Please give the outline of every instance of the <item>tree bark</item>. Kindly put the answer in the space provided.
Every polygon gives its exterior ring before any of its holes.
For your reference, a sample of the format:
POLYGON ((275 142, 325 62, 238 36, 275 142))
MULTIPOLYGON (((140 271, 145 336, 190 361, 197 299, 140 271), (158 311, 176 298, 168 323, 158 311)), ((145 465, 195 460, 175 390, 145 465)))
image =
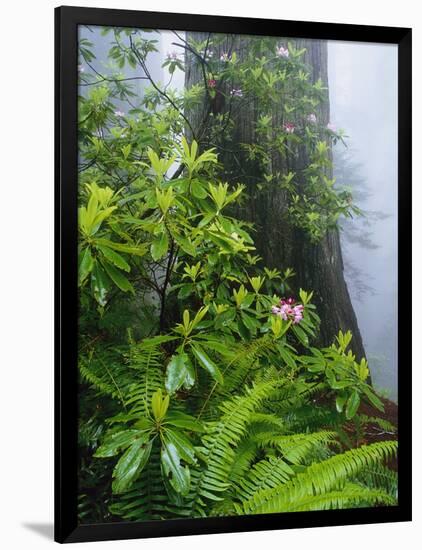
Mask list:
MULTIPOLYGON (((258 184, 263 181, 262 169, 257 162, 251 161, 238 144, 256 142, 255 125, 257 118, 257 99, 243 102, 241 110, 233 114, 234 126, 230 143, 216 148, 224 168, 224 177, 227 181, 244 183, 252 197, 236 209, 237 216, 253 223, 255 227, 254 239, 258 254, 262 257, 264 266, 281 270, 292 267, 296 274, 291 285, 296 294, 300 288, 314 291, 313 302, 321 319, 320 332, 318 340, 319 345, 330 345, 339 330, 351 330, 353 337, 351 346, 358 359, 364 357, 365 353, 356 317, 344 276, 344 269, 338 229, 331 230, 316 244, 311 243, 305 232, 289 223, 285 214, 288 206, 286 192, 279 188, 260 193, 258 199, 253 198, 258 184)), ((328 87, 327 60, 327 43, 320 40, 288 39, 296 48, 306 48, 305 60, 311 71, 310 77, 313 83, 320 78, 324 86, 328 87)), ((187 113, 193 127, 198 129, 197 138, 202 149, 216 145, 209 141, 209 128, 215 119, 214 107, 206 104, 187 113), (203 123, 204 117, 208 123, 203 123)), ((287 173, 304 167, 308 161, 306 150, 299 150, 298 155, 284 160, 275 154, 271 162, 271 172, 287 173)), ((250 38, 239 36, 227 36, 223 43, 213 49, 214 59, 224 53, 235 51, 240 60, 247 52, 250 38)), ((188 88, 204 78, 201 66, 192 55, 187 54, 185 83, 188 88)), ((272 130, 282 127, 284 114, 283 105, 276 105, 272 112, 272 130)), ((320 123, 326 125, 330 120, 328 92, 327 97, 317 113, 320 123)), ((206 40, 209 33, 194 33, 194 39, 206 40)), ((228 105, 218 105, 221 110, 228 110, 228 105)))

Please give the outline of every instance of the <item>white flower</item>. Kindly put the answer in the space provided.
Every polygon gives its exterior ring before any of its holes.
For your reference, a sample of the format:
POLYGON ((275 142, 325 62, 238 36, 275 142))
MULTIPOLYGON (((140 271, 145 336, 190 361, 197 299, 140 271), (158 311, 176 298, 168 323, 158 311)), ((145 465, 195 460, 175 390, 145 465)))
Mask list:
POLYGON ((167 52, 167 59, 172 60, 178 60, 178 53, 175 51, 171 51, 173 52, 167 52))
POLYGON ((287 58, 289 57, 289 53, 288 49, 280 45, 276 50, 276 55, 280 57, 287 58))
POLYGON ((118 117, 124 117, 125 115, 126 114, 122 111, 118 110, 117 109, 114 113, 115 116, 118 117))
POLYGON ((241 89, 239 88, 235 88, 230 91, 230 95, 233 97, 243 97, 243 93, 241 89))

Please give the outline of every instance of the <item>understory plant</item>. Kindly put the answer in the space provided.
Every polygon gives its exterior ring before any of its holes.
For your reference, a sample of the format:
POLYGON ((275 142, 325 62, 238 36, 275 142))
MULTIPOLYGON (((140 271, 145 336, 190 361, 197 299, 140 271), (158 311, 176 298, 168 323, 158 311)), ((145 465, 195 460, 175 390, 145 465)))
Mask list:
MULTIPOLYGON (((231 515, 386 505, 397 503, 397 480, 392 467, 397 448, 395 438, 363 444, 366 421, 358 411, 362 401, 382 411, 383 404, 368 382, 369 369, 365 359, 358 361, 349 349, 352 333, 340 331, 329 347, 314 347, 320 321, 309 288, 292 297, 289 283, 294 274, 287 266, 281 271, 264 267, 254 247, 253 226, 233 214, 233 204, 241 204, 246 190, 241 181, 234 184, 220 180, 221 164, 218 148, 199 146, 183 113, 188 103, 204 96, 212 101, 217 82, 239 82, 228 93, 233 103, 258 90, 248 88, 248 73, 260 70, 262 105, 271 104, 275 77, 288 97, 296 82, 310 95, 295 115, 303 120, 303 128, 285 121, 281 136, 268 136, 261 143, 287 152, 299 139, 314 151, 302 174, 280 174, 276 183, 290 189, 292 200, 289 215, 316 239, 351 207, 324 176, 332 130, 316 128, 313 115, 322 87, 308 85, 298 51, 273 49, 273 56, 239 62, 234 55, 213 64, 197 43, 188 47, 202 57, 205 77, 202 86, 177 96, 149 79, 152 89, 146 92, 140 105, 125 113, 116 107, 117 100, 130 98, 130 88, 117 73, 106 81, 93 72, 81 74, 81 83, 91 90, 80 99, 79 262, 79 329, 80 419, 79 510, 81 522, 231 515), (308 194, 316 193, 323 202, 309 205, 306 193, 299 194, 294 180, 306 178, 308 194), (348 435, 345 426, 355 422, 363 434, 358 446, 348 435)), ((110 56, 122 68, 125 63, 141 67, 148 77, 147 56, 156 46, 136 32, 118 30, 110 56)), ((92 61, 89 43, 81 42, 81 63, 89 66, 92 61)), ((184 65, 177 56, 164 62, 171 72, 184 65)), ((260 155, 264 164, 269 160, 258 147, 249 154, 260 155)))

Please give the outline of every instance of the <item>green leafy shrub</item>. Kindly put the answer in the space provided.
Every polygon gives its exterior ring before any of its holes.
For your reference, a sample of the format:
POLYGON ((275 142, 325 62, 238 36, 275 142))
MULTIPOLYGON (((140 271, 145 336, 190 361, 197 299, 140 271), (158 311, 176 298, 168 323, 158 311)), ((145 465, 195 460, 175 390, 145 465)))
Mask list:
MULTIPOLYGON (((256 131, 263 136, 260 144, 250 144, 249 155, 267 164, 270 150, 306 146, 314 152, 301 174, 278 175, 275 183, 270 176, 263 186, 284 185, 291 199, 288 215, 316 241, 351 208, 325 176, 330 141, 342 136, 313 124, 311 115, 325 94, 320 83, 310 85, 300 53, 289 46, 287 61, 279 56, 273 42, 261 39, 261 50, 241 61, 232 53, 230 59, 207 63, 204 84, 177 95, 153 85, 128 115, 114 108, 116 99, 131 99, 131 88, 117 72, 107 79, 85 72, 80 80, 92 90, 80 98, 79 275, 80 317, 80 521, 130 520, 277 512, 395 504, 395 473, 387 467, 396 451, 396 441, 386 441, 345 449, 342 425, 357 418, 361 400, 381 410, 383 405, 367 381, 369 371, 365 360, 358 362, 348 349, 352 334, 340 332, 332 346, 320 349, 313 346, 320 322, 310 291, 301 290, 296 302, 287 298, 292 270, 287 267, 283 273, 266 268, 255 254, 252 225, 234 216, 231 208, 246 192, 242 182, 232 185, 220 180, 220 158, 215 148, 200 148, 196 139, 187 140, 185 109, 192 102, 214 99, 216 91, 211 81, 239 83, 230 97, 233 102, 248 94, 259 96, 262 107, 270 109, 280 85, 286 97, 299 89, 303 97, 296 107, 285 105, 301 123, 284 123, 282 135, 265 134, 266 115, 263 111, 256 131)), ((116 30, 110 57, 120 69, 127 63, 147 71, 146 56, 155 49, 154 41, 127 30, 116 30)), ((90 63, 93 54, 87 41, 81 43, 81 62, 90 63)), ((164 61, 171 74, 184 63, 175 58, 164 61)), ((202 45, 191 44, 191 49, 199 58, 202 45)), ((223 116, 221 127, 231 128, 223 116)))

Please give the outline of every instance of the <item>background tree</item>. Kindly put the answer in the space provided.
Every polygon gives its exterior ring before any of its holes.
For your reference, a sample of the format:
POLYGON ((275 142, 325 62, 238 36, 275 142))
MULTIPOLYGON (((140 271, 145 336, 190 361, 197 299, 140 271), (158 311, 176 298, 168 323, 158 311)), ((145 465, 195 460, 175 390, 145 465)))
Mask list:
MULTIPOLYGON (((186 85, 189 89, 205 79, 208 83, 209 95, 208 101, 189 110, 188 117, 192 126, 199 129, 197 137, 202 148, 216 147, 222 162, 222 176, 229 181, 241 181, 247 185, 248 198, 239 210, 241 217, 255 223, 255 241, 258 252, 267 266, 281 270, 291 266, 296 274, 290 285, 296 291, 301 287, 314 289, 315 299, 321 319, 320 342, 327 345, 339 329, 352 331, 354 335, 353 349, 359 358, 365 355, 363 344, 344 274, 344 266, 338 228, 334 223, 316 239, 310 239, 308 229, 303 223, 294 223, 288 214, 291 207, 291 190, 283 182, 283 175, 303 171, 310 162, 310 150, 292 139, 277 147, 277 133, 292 129, 291 138, 307 130, 303 125, 303 110, 307 108, 309 126, 315 123, 326 128, 329 123, 328 79, 327 74, 327 43, 315 40, 280 40, 233 36, 220 37, 206 33, 187 33, 186 40, 189 44, 196 44, 203 55, 201 59, 186 48, 186 85), (287 62, 303 62, 302 74, 298 73, 298 85, 294 91, 288 89, 283 80, 272 79, 263 59, 271 48, 287 62), (228 70, 224 67, 232 61, 235 54, 235 63, 243 61, 246 66, 243 74, 228 70), (262 84, 273 89, 266 96, 262 94, 262 84), (215 59, 221 62, 216 72, 215 59), (245 69, 250 59, 251 71, 245 69), (310 85, 316 86, 312 92, 310 85)), ((310 193, 306 212, 298 212, 299 217, 312 216, 312 194, 310 193)), ((307 182, 299 181, 296 185, 296 192, 303 197, 306 192, 307 182)), ((324 168, 327 178, 332 179, 332 167, 328 161, 324 168)), ((332 142, 327 139, 329 149, 332 142)))
POLYGON ((345 270, 348 275, 349 290, 354 298, 361 301, 368 295, 373 295, 376 291, 371 285, 370 276, 365 269, 358 263, 349 249, 355 246, 365 250, 376 250, 380 247, 373 235, 375 224, 392 216, 380 210, 363 209, 363 205, 367 203, 372 195, 363 172, 363 166, 354 159, 356 153, 352 148, 336 147, 334 153, 335 159, 333 173, 337 184, 343 186, 353 194, 353 198, 360 207, 361 215, 359 219, 342 218, 339 222, 341 233, 342 250, 344 258, 345 270))

